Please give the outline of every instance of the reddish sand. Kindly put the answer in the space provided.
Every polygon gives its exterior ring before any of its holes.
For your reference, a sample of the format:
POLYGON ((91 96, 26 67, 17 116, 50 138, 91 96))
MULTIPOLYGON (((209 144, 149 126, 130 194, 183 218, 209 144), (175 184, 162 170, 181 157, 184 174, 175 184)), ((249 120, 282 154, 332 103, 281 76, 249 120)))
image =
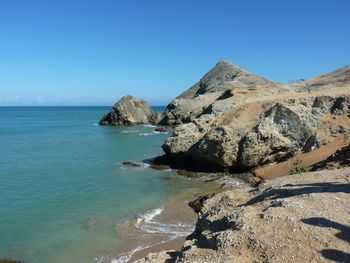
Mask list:
POLYGON ((299 154, 288 160, 284 162, 271 164, 258 168, 254 170, 254 174, 258 177, 265 179, 269 179, 280 176, 288 175, 293 167, 293 163, 299 160, 301 161, 301 165, 305 168, 306 171, 310 171, 313 165, 319 162, 324 160, 328 157, 333 154, 339 149, 347 145, 344 143, 344 139, 341 135, 340 137, 336 138, 331 142, 326 145, 307 153, 303 153, 299 154))

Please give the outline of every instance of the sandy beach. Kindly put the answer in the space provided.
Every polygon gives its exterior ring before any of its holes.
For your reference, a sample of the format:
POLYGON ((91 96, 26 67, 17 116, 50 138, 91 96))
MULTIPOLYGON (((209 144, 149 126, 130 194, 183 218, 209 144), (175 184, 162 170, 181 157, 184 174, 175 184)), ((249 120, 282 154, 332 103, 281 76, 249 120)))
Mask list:
POLYGON ((151 253, 158 253, 161 251, 168 251, 175 252, 180 250, 182 246, 186 239, 186 236, 182 236, 171 240, 169 241, 154 245, 147 248, 145 248, 135 252, 129 260, 128 262, 130 263, 145 257, 151 253))

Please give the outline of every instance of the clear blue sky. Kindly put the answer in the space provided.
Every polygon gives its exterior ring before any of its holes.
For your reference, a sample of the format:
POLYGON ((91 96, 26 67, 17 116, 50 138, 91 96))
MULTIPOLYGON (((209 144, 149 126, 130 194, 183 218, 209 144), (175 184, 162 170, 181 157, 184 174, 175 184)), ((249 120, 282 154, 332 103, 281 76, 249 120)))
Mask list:
POLYGON ((111 105, 123 95, 130 94, 143 98, 154 105, 164 105, 181 92, 192 85, 220 59, 228 60, 273 81, 282 82, 315 76, 350 64, 350 0, 265 0, 226 1, 162 0, 119 1, 115 0, 41 0, 0 0, 0 105, 111 105))

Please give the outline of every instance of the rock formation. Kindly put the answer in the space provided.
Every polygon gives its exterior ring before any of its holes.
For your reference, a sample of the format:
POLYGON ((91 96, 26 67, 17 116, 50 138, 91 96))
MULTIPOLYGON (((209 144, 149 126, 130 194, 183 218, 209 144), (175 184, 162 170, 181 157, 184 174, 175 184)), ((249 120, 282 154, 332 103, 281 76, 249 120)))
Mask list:
POLYGON ((166 155, 156 159, 157 163, 171 165, 175 168, 180 164, 182 170, 189 164, 193 166, 200 166, 200 170, 249 170, 269 163, 285 161, 299 153, 312 151, 320 147, 331 144, 335 140, 342 140, 348 144, 350 125, 350 66, 307 80, 286 84, 277 84, 260 77, 226 61, 220 61, 194 85, 171 102, 163 114, 156 113, 142 100, 137 100, 130 96, 126 96, 116 103, 111 111, 101 119, 100 125, 126 125, 150 123, 174 127, 173 134, 164 143, 162 147, 166 155))
POLYGON ((183 93, 168 105, 161 121, 162 124, 176 125, 172 136, 167 139, 162 146, 168 160, 177 158, 190 159, 202 166, 213 167, 221 169, 244 170, 270 163, 283 161, 300 152, 307 152, 328 144, 337 139, 348 140, 347 135, 350 128, 350 66, 331 73, 302 82, 287 84, 275 84, 225 61, 221 61, 195 85, 183 93))
POLYGON ((138 100, 133 97, 129 95, 123 97, 113 106, 112 111, 103 116, 99 123, 101 125, 129 125, 142 124, 146 124, 150 123, 155 124, 159 122, 160 114, 154 112, 148 104, 143 100, 138 100))

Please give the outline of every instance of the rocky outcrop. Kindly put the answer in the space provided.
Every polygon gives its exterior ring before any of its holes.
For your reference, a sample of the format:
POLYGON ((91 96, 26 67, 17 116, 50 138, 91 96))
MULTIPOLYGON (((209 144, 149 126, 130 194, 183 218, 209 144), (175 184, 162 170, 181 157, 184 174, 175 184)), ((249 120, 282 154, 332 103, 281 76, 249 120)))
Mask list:
POLYGON ((173 134, 173 136, 166 140, 162 147, 166 154, 174 154, 183 153, 187 152, 192 145, 197 141, 197 137, 196 135, 199 131, 197 127, 194 123, 190 123, 182 125, 174 129, 173 134))
POLYGON ((350 192, 350 167, 342 170, 317 172, 281 177, 265 182, 254 188, 242 185, 218 194, 203 196, 190 204, 199 216, 194 232, 188 237, 180 251, 176 253, 164 252, 151 254, 147 257, 135 262, 140 263, 147 262, 151 263, 172 262, 180 263, 199 262, 209 263, 224 262, 269 262, 273 263, 286 262, 294 263, 305 262, 348 262, 350 255, 350 206, 348 201, 350 192), (169 255, 165 259, 164 255, 169 255))
POLYGON ((225 91, 236 88, 248 88, 257 85, 273 84, 270 81, 251 73, 244 69, 236 65, 234 65, 224 60, 222 60, 215 65, 215 67, 202 77, 200 81, 184 92, 171 102, 164 113, 161 123, 165 125, 173 125, 190 122, 198 114, 205 108, 222 96, 225 91))
POLYGON ((133 97, 129 95, 123 97, 113 106, 112 111, 103 116, 99 123, 101 125, 125 125, 146 124, 150 123, 154 124, 158 123, 160 119, 160 114, 155 113, 147 103, 143 100, 138 100, 133 97))
POLYGON ((161 122, 165 120, 169 124, 178 124, 175 128, 174 133, 163 143, 163 148, 169 159, 174 158, 189 159, 203 167, 215 167, 215 169, 246 170, 270 163, 284 161, 301 152, 310 152, 337 139, 348 140, 347 132, 350 128, 350 67, 345 68, 301 83, 285 84, 274 84, 227 62, 219 62, 214 69, 204 76, 198 83, 175 99, 168 107, 161 122), (306 82, 311 84, 311 89, 304 86, 306 82), (196 105, 196 101, 202 102, 196 105))

